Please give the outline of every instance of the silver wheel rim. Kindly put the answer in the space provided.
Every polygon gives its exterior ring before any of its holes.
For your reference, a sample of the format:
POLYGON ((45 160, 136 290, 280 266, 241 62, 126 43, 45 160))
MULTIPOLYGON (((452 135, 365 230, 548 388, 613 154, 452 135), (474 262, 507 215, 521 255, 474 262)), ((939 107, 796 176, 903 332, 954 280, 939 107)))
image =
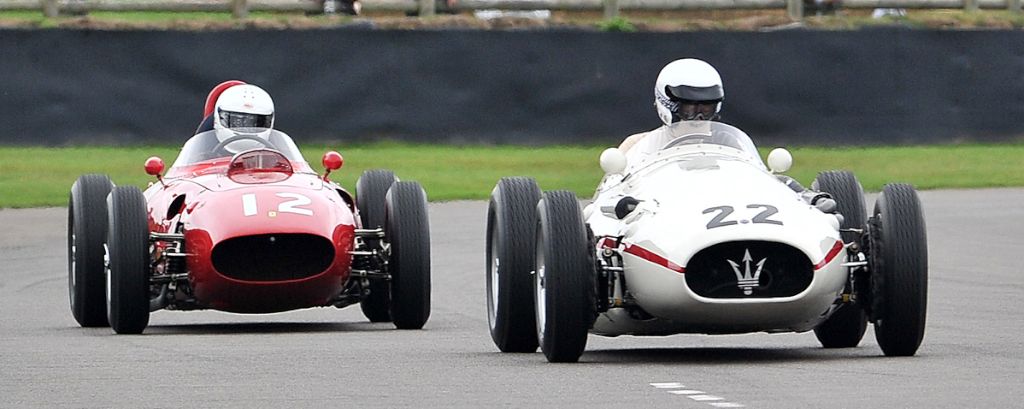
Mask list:
POLYGON ((75 308, 76 302, 75 290, 77 287, 77 259, 76 261, 77 256, 76 235, 72 229, 70 241, 71 243, 69 250, 70 266, 70 270, 69 272, 71 288, 69 292, 69 298, 72 308, 75 308))
MULTIPOLYGON (((533 272, 534 278, 536 321, 538 339, 542 345, 546 326, 546 266, 543 251, 537 251, 536 258, 536 270, 533 272)), ((542 248, 543 244, 542 238, 538 237, 538 249, 542 248)))
MULTIPOLYGON (((500 265, 500 259, 496 256, 492 258, 491 268, 489 274, 490 279, 488 284, 489 288, 489 325, 492 330, 496 327, 496 319, 499 307, 499 279, 498 272, 500 265)), ((491 254, 496 254, 492 243, 491 254)))
POLYGON ((112 275, 110 267, 110 258, 108 245, 104 242, 104 265, 105 287, 105 295, 109 321, 109 316, 112 309, 112 275))

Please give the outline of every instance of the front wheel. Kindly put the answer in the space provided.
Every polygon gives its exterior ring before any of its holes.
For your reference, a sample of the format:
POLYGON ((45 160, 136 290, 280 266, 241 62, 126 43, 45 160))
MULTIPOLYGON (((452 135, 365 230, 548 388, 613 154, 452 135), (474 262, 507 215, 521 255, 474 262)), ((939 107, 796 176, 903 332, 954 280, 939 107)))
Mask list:
POLYGON ((430 270, 430 243, 426 196, 421 186, 415 182, 400 181, 393 184, 387 193, 386 206, 385 237, 390 245, 389 271, 391 275, 390 315, 395 326, 400 329, 421 329, 430 315, 430 295, 431 289, 430 270))
POLYGON ((108 268, 106 276, 106 297, 109 323, 117 334, 140 334, 149 323, 149 233, 145 199, 141 191, 135 186, 120 186, 113 189, 109 197, 108 206, 108 268))
POLYGON ((869 222, 869 262, 872 298, 872 308, 876 339, 885 356, 913 356, 923 340, 925 329, 927 298, 928 260, 925 224, 918 195, 909 184, 889 184, 884 187, 875 204, 873 216, 869 222))
POLYGON ((588 240, 588 236, 575 194, 565 191, 546 192, 537 206, 536 239, 536 255, 534 281, 537 335, 542 350, 549 362, 577 362, 585 349, 588 333, 596 318, 596 285, 595 270, 588 251, 594 251, 588 240))

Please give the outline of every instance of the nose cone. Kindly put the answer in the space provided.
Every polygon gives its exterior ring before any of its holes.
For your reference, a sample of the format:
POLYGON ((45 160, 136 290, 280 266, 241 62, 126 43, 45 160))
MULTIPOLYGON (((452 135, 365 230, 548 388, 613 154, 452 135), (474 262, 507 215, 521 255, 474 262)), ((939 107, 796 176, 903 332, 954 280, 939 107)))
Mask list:
POLYGON ((286 181, 293 184, 271 184, 245 185, 221 191, 208 191, 198 194, 196 198, 198 205, 190 212, 188 228, 198 228, 208 231, 215 242, 239 236, 252 236, 266 234, 310 234, 330 239, 337 225, 355 226, 353 215, 337 193, 327 189, 313 189, 297 187, 303 182, 294 177, 286 181))

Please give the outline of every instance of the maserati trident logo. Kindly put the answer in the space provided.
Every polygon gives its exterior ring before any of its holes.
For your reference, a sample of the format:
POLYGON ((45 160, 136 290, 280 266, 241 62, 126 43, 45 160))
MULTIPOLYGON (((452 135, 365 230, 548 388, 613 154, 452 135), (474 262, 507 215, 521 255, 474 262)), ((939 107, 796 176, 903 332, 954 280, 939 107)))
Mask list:
POLYGON ((741 260, 744 264, 744 271, 741 272, 737 263, 727 259, 726 261, 731 265, 737 278, 737 285, 743 291, 745 295, 751 295, 754 288, 759 288, 759 277, 763 266, 767 259, 765 258, 756 263, 756 270, 751 274, 751 265, 752 257, 750 256, 749 249, 746 249, 743 259, 741 260))

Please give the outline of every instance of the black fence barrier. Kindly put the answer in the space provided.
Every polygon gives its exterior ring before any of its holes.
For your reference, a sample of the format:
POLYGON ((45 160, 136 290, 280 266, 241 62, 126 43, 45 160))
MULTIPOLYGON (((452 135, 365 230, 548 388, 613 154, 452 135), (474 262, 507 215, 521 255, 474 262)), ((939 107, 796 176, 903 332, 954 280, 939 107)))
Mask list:
POLYGON ((276 98, 277 127, 301 141, 358 142, 388 139, 422 142, 542 144, 613 143, 628 135, 661 125, 653 108, 653 83, 660 68, 672 59, 697 56, 719 68, 727 88, 722 120, 746 130, 761 145, 802 144, 827 145, 900 144, 1019 140, 1024 133, 1024 31, 924 31, 894 28, 839 31, 612 33, 577 30, 501 31, 426 30, 404 31, 340 28, 296 31, 158 31, 0 30, 0 144, 33 145, 178 143, 188 138, 199 123, 207 91, 222 80, 239 79, 262 86, 276 98))

